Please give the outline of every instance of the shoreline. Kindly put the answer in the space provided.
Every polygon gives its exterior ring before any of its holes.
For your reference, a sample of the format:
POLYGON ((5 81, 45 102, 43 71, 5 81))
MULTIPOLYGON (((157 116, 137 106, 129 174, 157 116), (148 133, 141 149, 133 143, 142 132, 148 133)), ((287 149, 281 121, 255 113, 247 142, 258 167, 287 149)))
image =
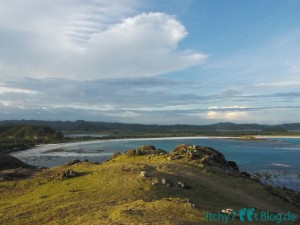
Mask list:
POLYGON ((11 156, 18 157, 26 155, 43 153, 49 151, 59 148, 64 148, 71 147, 79 145, 94 144, 107 142, 111 142, 134 141, 149 141, 154 140, 152 141, 159 140, 182 140, 205 139, 228 139, 246 141, 257 141, 267 139, 274 139, 278 138, 283 139, 300 139, 300 136, 269 136, 265 135, 263 136, 257 135, 252 137, 257 138, 253 140, 246 140, 241 137, 223 136, 195 136, 171 137, 141 138, 107 139, 83 141, 72 142, 64 143, 46 144, 36 145, 35 147, 20 151, 16 152, 10 153, 11 156))
MULTIPOLYGON (((67 211, 66 215, 71 215, 69 221, 82 215, 85 221, 91 217, 84 217, 89 214, 91 209, 95 209, 93 214, 98 215, 102 212, 108 213, 99 216, 109 219, 113 212, 117 212, 121 221, 132 221, 139 216, 155 215, 151 221, 157 221, 157 212, 161 212, 162 221, 170 211, 180 217, 196 210, 192 218, 198 218, 203 211, 210 211, 230 208, 239 209, 249 205, 254 208, 272 212, 289 210, 294 213, 298 213, 299 192, 291 188, 284 188, 263 184, 256 179, 241 176, 239 172, 228 167, 225 157, 221 165, 215 164, 215 168, 202 167, 201 157, 197 161, 187 160, 190 147, 185 147, 186 151, 176 151, 168 156, 179 153, 182 158, 172 161, 166 160, 164 155, 157 155, 154 160, 148 154, 131 155, 125 154, 119 155, 109 162, 102 164, 87 163, 67 164, 51 169, 45 169, 28 179, 24 179, 21 185, 16 185, 12 193, 10 183, 2 183, 6 188, 3 196, 5 207, 3 211, 8 223, 14 218, 19 222, 19 213, 30 213, 36 217, 27 217, 35 223, 40 215, 40 223, 45 223, 45 216, 43 212, 46 208, 51 210, 52 214, 47 211, 46 215, 52 220, 57 217, 57 213, 62 206, 71 207, 72 212, 67 211), (15 206, 15 202, 25 202, 28 206, 21 211, 7 210, 15 206), (95 207, 89 207, 95 203, 95 199, 99 199, 95 207), (230 206, 228 206, 228 198, 230 198, 230 206), (81 203, 78 209, 78 202, 81 203)), ((133 224, 141 223, 140 217, 133 224)), ((176 224, 176 219, 170 224, 176 224)), ((204 221, 199 219, 199 224, 204 221)))
POLYGON ((47 144, 36 145, 35 147, 29 149, 16 152, 10 153, 10 155, 17 158, 21 156, 21 157, 25 155, 37 153, 41 153, 53 150, 57 148, 63 148, 70 147, 83 144, 83 145, 90 144, 94 144, 106 142, 111 142, 132 141, 139 141, 160 140, 174 140, 195 139, 227 139, 231 137, 197 137, 191 136, 193 137, 167 137, 147 138, 132 138, 116 139, 96 140, 71 142, 67 143, 63 143, 47 144))
MULTIPOLYGON (((45 144, 37 145, 36 147, 22 151, 11 153, 10 155, 19 159, 30 158, 30 157, 37 158, 50 154, 50 157, 54 157, 53 153, 57 157, 69 157, 71 156, 75 158, 78 157, 88 157, 92 156, 92 155, 96 157, 98 153, 92 152, 88 152, 82 156, 78 156, 76 152, 77 147, 79 149, 84 148, 85 145, 95 145, 99 144, 101 149, 101 143, 110 143, 113 145, 117 145, 122 146, 124 143, 126 147, 129 141, 131 145, 143 145, 143 141, 147 144, 151 144, 151 142, 160 141, 166 140, 172 142, 172 140, 186 140, 181 142, 190 142, 188 140, 196 140, 195 143, 202 140, 207 140, 211 139, 220 140, 228 140, 229 143, 233 142, 236 139, 237 143, 241 142, 250 142, 263 141, 270 142, 274 139, 279 138, 291 138, 282 136, 278 137, 273 137, 267 136, 267 139, 262 139, 262 136, 254 137, 259 139, 249 140, 245 140, 237 138, 231 137, 213 137, 205 136, 197 137, 194 136, 190 137, 168 137, 146 138, 138 138, 116 139, 102 140, 82 141, 66 143, 49 144, 45 144), (52 153, 50 152, 54 150, 58 150, 63 152, 62 153, 56 152, 52 153)), ((106 156, 108 156, 113 153, 109 150, 106 156)), ((300 137, 292 137, 295 138, 300 139, 300 137)), ((116 148, 114 152, 118 151, 116 148)), ((49 166, 45 165, 48 167, 52 167, 54 166, 49 166)), ((294 188, 290 187, 291 189, 295 190, 294 188)), ((103 151, 102 153, 98 154, 103 155, 103 151)), ((278 161, 273 161, 276 163, 278 161)), ((158 144, 154 144, 155 146, 158 144)))

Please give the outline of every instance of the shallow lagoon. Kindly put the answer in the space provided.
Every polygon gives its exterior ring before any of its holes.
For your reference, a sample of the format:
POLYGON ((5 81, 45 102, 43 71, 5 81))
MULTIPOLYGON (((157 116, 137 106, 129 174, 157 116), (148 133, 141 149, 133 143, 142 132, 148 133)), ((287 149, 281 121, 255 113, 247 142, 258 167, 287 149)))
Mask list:
POLYGON ((138 147, 142 145, 152 145, 170 152, 177 144, 186 144, 210 146, 218 150, 224 154, 227 160, 232 160, 237 162, 240 167, 240 171, 246 171, 252 173, 260 173, 271 174, 271 178, 267 179, 266 182, 279 186, 285 186, 300 191, 300 138, 270 138, 264 141, 253 141, 237 140, 226 138, 160 138, 138 139, 105 140, 45 145, 37 146, 35 148, 13 154, 16 157, 29 164, 44 167, 50 167, 60 165, 73 159, 88 160, 92 162, 101 162, 109 158, 113 152, 121 152, 138 147))

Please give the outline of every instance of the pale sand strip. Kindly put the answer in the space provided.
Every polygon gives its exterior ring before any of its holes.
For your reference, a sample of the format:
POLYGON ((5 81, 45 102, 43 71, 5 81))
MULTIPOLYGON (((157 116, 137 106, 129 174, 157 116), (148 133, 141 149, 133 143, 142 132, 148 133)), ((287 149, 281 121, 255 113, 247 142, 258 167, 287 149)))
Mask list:
POLYGON ((35 155, 41 155, 42 153, 56 149, 62 148, 68 148, 76 146, 91 144, 94 144, 108 142, 137 141, 141 141, 162 140, 174 140, 195 139, 220 139, 231 138, 229 137, 165 137, 161 138, 138 138, 118 139, 98 140, 92 141, 74 142, 68 143, 50 144, 46 144, 38 145, 33 148, 13 153, 11 155, 18 158, 19 157, 30 156, 35 155))

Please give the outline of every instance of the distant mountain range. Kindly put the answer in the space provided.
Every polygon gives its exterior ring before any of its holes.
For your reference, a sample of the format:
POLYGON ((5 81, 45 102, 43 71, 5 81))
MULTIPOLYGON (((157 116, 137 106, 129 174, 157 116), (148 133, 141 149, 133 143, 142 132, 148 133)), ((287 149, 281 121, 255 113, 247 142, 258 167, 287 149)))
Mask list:
POLYGON ((300 123, 294 123, 275 125, 247 124, 238 124, 227 122, 218 123, 209 125, 186 125, 182 124, 172 125, 159 125, 155 124, 151 125, 139 124, 111 123, 113 122, 96 122, 80 120, 76 121, 51 121, 29 120, 8 120, 4 121, 0 121, 0 131, 1 127, 21 125, 48 126, 61 131, 73 131, 96 132, 132 131, 139 132, 162 132, 179 133, 186 132, 190 133, 221 132, 248 132, 252 133, 259 132, 277 133, 296 132, 300 131, 300 123))

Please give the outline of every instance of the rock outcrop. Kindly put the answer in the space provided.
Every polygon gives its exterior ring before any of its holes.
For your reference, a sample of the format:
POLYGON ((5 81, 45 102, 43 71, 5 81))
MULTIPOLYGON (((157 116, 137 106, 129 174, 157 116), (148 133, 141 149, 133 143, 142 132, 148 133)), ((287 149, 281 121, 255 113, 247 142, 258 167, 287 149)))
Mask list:
MULTIPOLYGON (((165 160, 170 161, 180 161, 192 163, 195 163, 203 168, 205 167, 207 170, 224 173, 228 175, 240 176, 239 171, 239 167, 236 162, 232 161, 227 161, 222 153, 218 151, 211 147, 191 145, 185 144, 181 144, 176 146, 173 150, 168 153, 165 151, 160 149, 156 149, 155 146, 149 145, 144 145, 140 147, 126 151, 123 154, 119 153, 114 153, 111 158, 112 159, 122 155, 124 156, 131 157, 142 156, 147 155, 148 159, 159 157, 165 158, 165 160)), ((180 184, 183 188, 188 186, 180 184)), ((146 177, 145 173, 140 176, 146 177)), ((162 181, 157 183, 163 183, 162 181)))
POLYGON ((79 159, 74 159, 76 160, 72 160, 66 163, 65 162, 65 166, 68 166, 75 165, 81 162, 79 159))
MULTIPOLYGON (((191 145, 185 144, 180 144, 175 147, 172 151, 168 153, 164 150, 158 149, 151 145, 144 145, 135 149, 127 150, 124 154, 128 156, 136 156, 149 155, 149 159, 153 156, 160 156, 164 157, 168 160, 180 160, 193 161, 201 164, 205 167, 217 167, 223 169, 228 174, 236 173, 237 175, 239 172, 239 167, 236 162, 232 161, 227 161, 222 153, 218 151, 211 147, 191 145)), ((111 159, 118 157, 121 153, 114 153, 111 159)))
POLYGON ((155 155, 159 155, 159 154, 163 155, 167 154, 167 152, 163 150, 159 149, 156 149, 154 146, 150 145, 144 145, 140 147, 139 148, 126 151, 125 154, 129 155, 130 156, 147 155, 151 154, 155 155))
POLYGON ((173 160, 184 159, 190 161, 195 161, 199 163, 201 163, 205 166, 213 166, 218 167, 224 169, 230 173, 230 172, 239 173, 239 168, 236 162, 232 161, 227 161, 222 153, 210 147, 183 144, 176 146, 168 155, 168 159, 173 160))
POLYGON ((78 176, 80 175, 76 172, 72 170, 66 170, 60 173, 55 174, 57 175, 51 177, 51 178, 66 179, 73 178, 78 176))

